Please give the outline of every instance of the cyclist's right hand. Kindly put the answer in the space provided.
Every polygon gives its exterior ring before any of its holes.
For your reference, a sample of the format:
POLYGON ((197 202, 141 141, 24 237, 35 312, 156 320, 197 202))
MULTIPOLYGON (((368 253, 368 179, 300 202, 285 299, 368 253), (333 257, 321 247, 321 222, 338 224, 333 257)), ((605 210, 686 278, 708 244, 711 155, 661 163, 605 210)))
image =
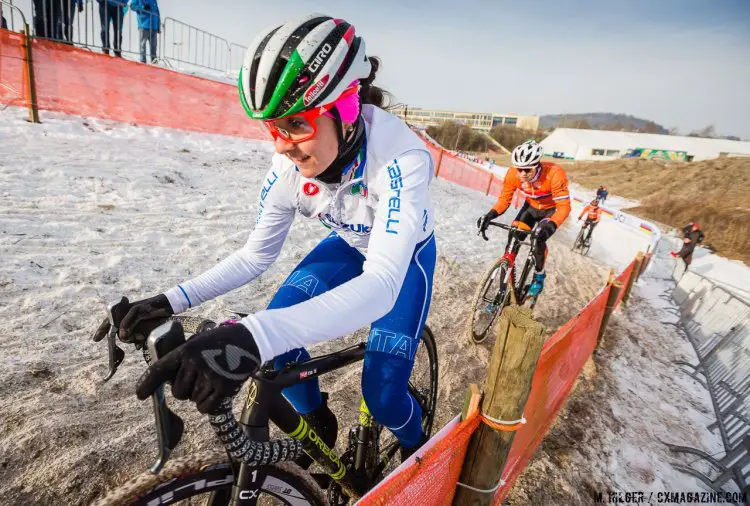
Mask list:
MULTIPOLYGON (((149 333, 166 319, 175 313, 172 308, 167 298, 163 293, 154 297, 130 303, 126 314, 118 325, 118 337, 125 343, 144 342, 149 333)), ((97 342, 102 340, 110 331, 110 325, 109 318, 105 318, 94 334, 93 340, 97 342)))
POLYGON ((182 400, 189 399, 196 403, 197 409, 204 414, 214 412, 224 398, 236 395, 242 385, 261 365, 260 354, 252 334, 242 323, 219 327, 197 334, 153 363, 138 381, 136 392, 139 399, 144 400, 153 394, 159 386, 167 382, 172 382, 172 392, 175 398, 182 400))
POLYGON ((485 241, 490 240, 486 237, 485 232, 489 226, 489 222, 501 215, 493 209, 477 220, 477 225, 480 234, 481 234, 485 241))

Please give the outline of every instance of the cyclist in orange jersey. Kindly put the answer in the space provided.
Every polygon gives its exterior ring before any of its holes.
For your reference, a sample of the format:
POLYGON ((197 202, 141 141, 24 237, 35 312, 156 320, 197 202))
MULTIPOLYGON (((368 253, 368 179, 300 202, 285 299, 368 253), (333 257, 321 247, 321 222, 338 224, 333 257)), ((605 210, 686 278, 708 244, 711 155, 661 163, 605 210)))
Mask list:
POLYGON ((515 219, 533 228, 539 222, 536 247, 533 252, 536 269, 528 294, 536 297, 543 291, 545 276, 544 266, 547 252, 546 242, 565 221, 571 210, 567 176, 563 168, 551 162, 542 162, 543 147, 533 140, 529 140, 515 148, 512 154, 512 165, 505 177, 501 193, 492 209, 477 221, 477 227, 484 232, 489 226, 489 222, 504 213, 508 208, 516 190, 520 190, 525 198, 525 202, 515 219))
POLYGON ((584 225, 589 227, 585 242, 590 242, 594 227, 601 221, 601 210, 598 199, 594 199, 583 209, 578 218, 579 222, 585 214, 587 216, 584 225))

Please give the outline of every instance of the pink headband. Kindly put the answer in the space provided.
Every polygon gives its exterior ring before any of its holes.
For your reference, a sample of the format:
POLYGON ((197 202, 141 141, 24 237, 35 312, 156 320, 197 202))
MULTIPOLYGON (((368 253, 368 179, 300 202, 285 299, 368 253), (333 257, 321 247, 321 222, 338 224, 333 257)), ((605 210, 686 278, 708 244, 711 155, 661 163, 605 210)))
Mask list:
MULTIPOLYGON (((342 122, 347 123, 355 123, 356 120, 360 112, 360 101, 358 93, 353 93, 334 102, 334 107, 337 109, 342 122)), ((347 89, 348 89, 354 86, 359 86, 359 81, 357 80, 351 83, 347 89)), ((332 118, 334 117, 330 112, 326 112, 325 115, 332 118)))

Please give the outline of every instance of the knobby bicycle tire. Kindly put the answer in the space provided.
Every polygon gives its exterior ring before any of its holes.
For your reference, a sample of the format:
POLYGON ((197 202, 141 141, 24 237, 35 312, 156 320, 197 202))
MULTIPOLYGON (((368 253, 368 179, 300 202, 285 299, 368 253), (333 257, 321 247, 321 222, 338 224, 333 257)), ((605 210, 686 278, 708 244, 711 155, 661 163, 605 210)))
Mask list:
MULTIPOLYGON (((234 479, 232 468, 225 451, 207 451, 171 460, 165 466, 156 476, 147 470, 121 485, 93 503, 92 506, 140 506, 169 505, 188 500, 204 494, 208 497, 211 493, 223 494, 229 500, 234 479)), ((269 498, 272 504, 322 506, 326 505, 325 493, 308 473, 290 462, 263 467, 266 476, 261 489, 261 504, 268 504, 262 500, 269 498)))
POLYGON ((504 285, 504 280, 509 264, 507 258, 499 257, 485 274, 479 284, 474 296, 468 322, 468 335, 475 344, 479 344, 485 340, 499 314, 508 303, 509 299, 509 292, 504 285), (476 312, 481 311, 491 314, 489 323, 483 331, 475 328, 476 312), (491 312, 483 309, 488 303, 484 298, 491 298, 494 302, 499 298, 502 290, 506 290, 502 295, 502 299, 491 312), (493 297, 484 297, 487 292, 495 294, 493 297), (495 286, 490 286, 494 283, 495 286))
POLYGON ((579 232, 575 240, 572 248, 570 249, 573 251, 580 249, 582 250, 583 244, 583 236, 585 231, 585 227, 583 227, 579 232))

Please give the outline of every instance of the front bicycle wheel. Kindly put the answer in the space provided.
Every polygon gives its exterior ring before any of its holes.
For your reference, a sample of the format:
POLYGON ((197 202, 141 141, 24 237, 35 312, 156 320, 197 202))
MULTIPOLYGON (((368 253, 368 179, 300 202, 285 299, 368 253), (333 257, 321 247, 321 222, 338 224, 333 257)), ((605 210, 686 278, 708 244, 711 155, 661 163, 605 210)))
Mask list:
POLYGON ((570 250, 574 251, 582 247, 584 234, 585 227, 579 231, 579 232, 574 242, 573 246, 570 250))
POLYGON ((470 312, 468 324, 468 335, 474 343, 478 344, 484 341, 503 307, 508 304, 510 292, 507 288, 507 279, 509 272, 509 261, 501 256, 485 274, 476 291, 470 312))
MULTIPOLYGON (((142 506, 179 504, 221 506, 229 504, 235 477, 225 452, 212 451, 200 453, 172 460, 156 475, 147 471, 133 478, 94 502, 92 506, 142 506)), ((251 480, 262 479, 260 486, 255 490, 245 490, 240 492, 241 497, 253 505, 267 506, 322 506, 326 505, 324 492, 307 472, 289 462, 267 466, 263 466, 251 472, 251 480)))

